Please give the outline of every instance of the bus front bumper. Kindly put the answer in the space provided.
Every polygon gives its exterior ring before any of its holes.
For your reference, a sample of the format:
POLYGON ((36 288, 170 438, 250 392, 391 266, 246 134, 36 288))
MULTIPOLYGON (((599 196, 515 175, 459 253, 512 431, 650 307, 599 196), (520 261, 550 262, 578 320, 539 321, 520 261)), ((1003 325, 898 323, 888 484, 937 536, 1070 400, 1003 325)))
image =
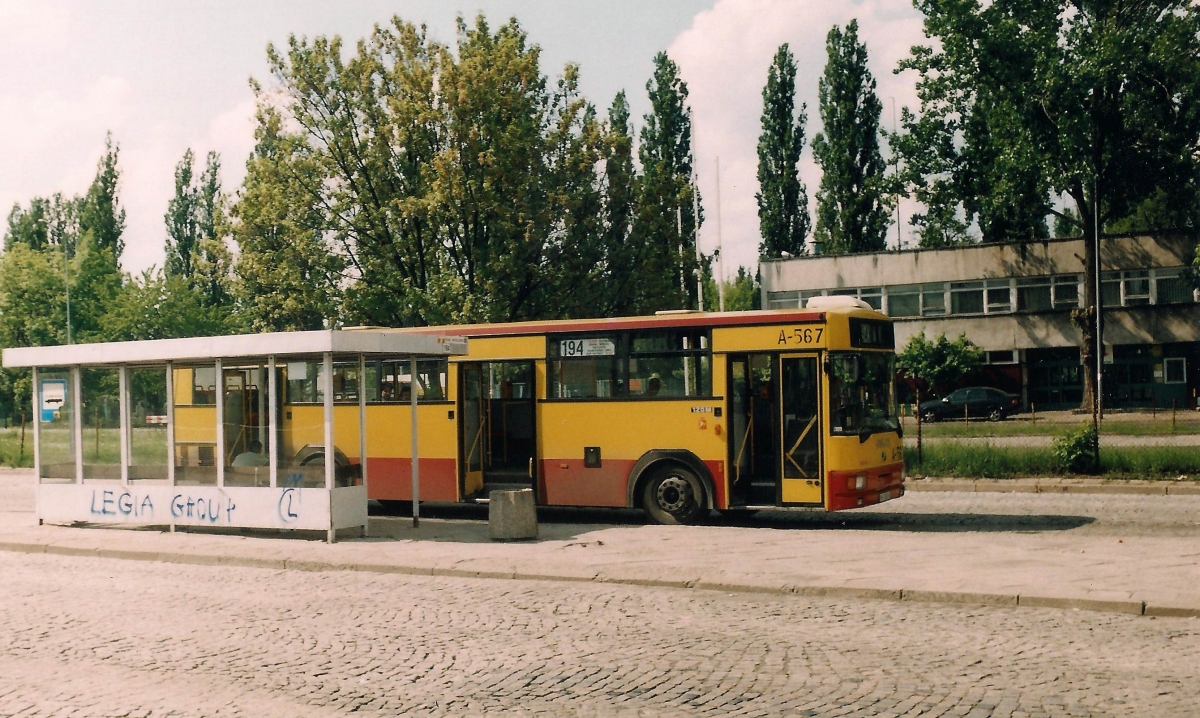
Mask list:
POLYGON ((845 510, 873 505, 896 498, 904 494, 904 464, 898 463, 868 469, 853 471, 829 471, 827 477, 828 499, 828 511, 845 510))

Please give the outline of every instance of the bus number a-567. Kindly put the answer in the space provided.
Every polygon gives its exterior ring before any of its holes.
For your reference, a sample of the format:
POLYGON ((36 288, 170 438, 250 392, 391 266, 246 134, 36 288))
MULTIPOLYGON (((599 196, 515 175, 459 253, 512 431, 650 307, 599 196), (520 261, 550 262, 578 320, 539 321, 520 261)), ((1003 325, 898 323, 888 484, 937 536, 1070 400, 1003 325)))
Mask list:
POLYGON ((821 343, 823 334, 823 327, 797 327, 790 330, 780 330, 777 345, 817 345, 821 343))

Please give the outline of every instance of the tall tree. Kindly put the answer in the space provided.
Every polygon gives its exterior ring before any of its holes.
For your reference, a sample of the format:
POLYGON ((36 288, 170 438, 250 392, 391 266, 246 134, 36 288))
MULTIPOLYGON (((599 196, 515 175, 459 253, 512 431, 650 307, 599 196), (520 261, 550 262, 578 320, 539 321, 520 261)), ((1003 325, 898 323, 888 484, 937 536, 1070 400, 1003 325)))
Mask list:
POLYGON ((608 119, 604 141, 604 223, 602 240, 606 278, 606 290, 603 303, 599 309, 601 314, 610 316, 634 313, 637 302, 635 290, 639 280, 639 252, 632 233, 637 209, 637 195, 640 178, 633 160, 634 141, 629 108, 625 93, 621 91, 615 97, 608 111, 608 119))
POLYGON ((787 43, 779 46, 768 72, 767 83, 763 90, 762 132, 758 142, 758 174, 759 190, 756 195, 762 240, 759 246, 759 256, 767 258, 779 258, 784 252, 796 256, 804 253, 806 239, 811 227, 806 189, 799 177, 798 166, 805 139, 806 107, 802 105, 797 114, 795 106, 796 64, 787 43))
POLYGON ((98 163, 96 175, 86 194, 81 199, 79 213, 80 233, 91 232, 96 247, 110 250, 115 260, 119 262, 124 250, 125 210, 120 206, 118 192, 120 173, 118 165, 119 146, 114 145, 110 132, 106 137, 105 152, 98 163))
POLYGON ((238 202, 233 206, 233 235, 240 252, 235 268, 239 313, 252 331, 314 330, 335 324, 341 300, 341 277, 346 265, 327 240, 325 231, 328 222, 321 195, 313 192, 324 184, 321 165, 304 139, 282 132, 282 115, 271 106, 259 106, 255 150, 247 162, 247 172, 238 202))
POLYGON ((823 129, 813 140, 813 152, 823 172, 817 196, 817 216, 816 239, 827 254, 884 250, 889 219, 889 183, 879 145, 881 104, 876 94, 876 82, 867 67, 867 47, 859 41, 857 21, 853 19, 843 30, 835 25, 827 35, 828 60, 818 88, 819 106, 823 129))
POLYGON ((167 231, 165 271, 167 276, 181 278, 191 290, 197 292, 207 306, 218 307, 231 305, 230 280, 231 257, 226 242, 229 229, 225 208, 226 200, 221 188, 219 155, 215 152, 208 153, 203 171, 198 176, 195 171, 195 157, 190 147, 177 166, 175 173, 175 194, 169 202, 164 219, 167 231))
MULTIPOLYGON (((1198 148, 1200 144, 1200 8, 1187 0, 1144 0, 1139 2, 1003 0, 985 3, 974 0, 917 0, 916 6, 925 13, 925 35, 937 40, 938 48, 917 47, 901 67, 918 70, 923 112, 931 117, 929 142, 963 143, 959 119, 965 107, 968 121, 982 101, 986 127, 997 130, 990 146, 1012 166, 1028 165, 1048 191, 1069 198, 1075 212, 1046 208, 1064 224, 1082 229, 1085 239, 1083 307, 1073 314, 1081 333, 1081 357, 1086 365, 1084 407, 1095 407, 1095 261, 1100 227, 1132 213, 1163 192, 1169 205, 1195 207, 1198 148)), ((987 174, 989 164, 966 156, 963 169, 987 174)), ((1023 192, 1034 206, 1043 199, 1035 192, 1023 192)))
POLYGON ((695 254, 695 232, 702 220, 693 210, 693 196, 697 191, 692 182, 691 122, 686 103, 688 95, 687 86, 679 76, 678 67, 664 52, 654 58, 655 72, 646 85, 651 104, 651 112, 645 115, 639 152, 643 172, 639 195, 635 235, 640 252, 639 300, 634 309, 639 312, 696 307, 696 285, 699 269, 695 254))

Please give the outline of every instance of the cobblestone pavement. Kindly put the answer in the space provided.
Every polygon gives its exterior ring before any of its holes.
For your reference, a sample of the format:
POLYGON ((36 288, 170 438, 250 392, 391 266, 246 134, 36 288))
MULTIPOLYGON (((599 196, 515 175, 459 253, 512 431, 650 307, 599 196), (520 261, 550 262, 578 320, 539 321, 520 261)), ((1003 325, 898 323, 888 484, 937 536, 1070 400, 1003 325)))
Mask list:
POLYGON ((1037 609, 1011 609, 742 595, 578 583, 528 582, 175 565, 76 557, 0 554, 0 716, 179 716, 476 715, 953 716, 1190 716, 1200 714, 1200 621, 1037 609))

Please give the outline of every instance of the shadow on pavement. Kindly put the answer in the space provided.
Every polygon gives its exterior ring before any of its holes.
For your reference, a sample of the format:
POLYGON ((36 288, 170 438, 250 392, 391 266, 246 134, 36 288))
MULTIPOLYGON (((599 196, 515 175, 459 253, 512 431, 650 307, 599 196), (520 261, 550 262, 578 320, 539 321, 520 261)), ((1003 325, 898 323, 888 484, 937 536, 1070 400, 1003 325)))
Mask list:
MULTIPOLYGON (((1026 532, 1067 531, 1093 523, 1096 518, 1079 515, 1022 515, 1018 514, 838 512, 830 513, 818 510, 804 511, 765 511, 713 513, 703 522, 705 526, 805 530, 864 530, 926 532, 1026 532)), ((575 525, 582 531, 594 529, 598 526, 625 526, 648 525, 649 521, 640 510, 595 508, 539 507, 538 520, 542 527, 575 525)), ((422 518, 486 522, 488 515, 486 505, 421 505, 422 518)), ((411 516, 411 504, 384 506, 371 503, 372 517, 392 516, 401 521, 411 516)))

